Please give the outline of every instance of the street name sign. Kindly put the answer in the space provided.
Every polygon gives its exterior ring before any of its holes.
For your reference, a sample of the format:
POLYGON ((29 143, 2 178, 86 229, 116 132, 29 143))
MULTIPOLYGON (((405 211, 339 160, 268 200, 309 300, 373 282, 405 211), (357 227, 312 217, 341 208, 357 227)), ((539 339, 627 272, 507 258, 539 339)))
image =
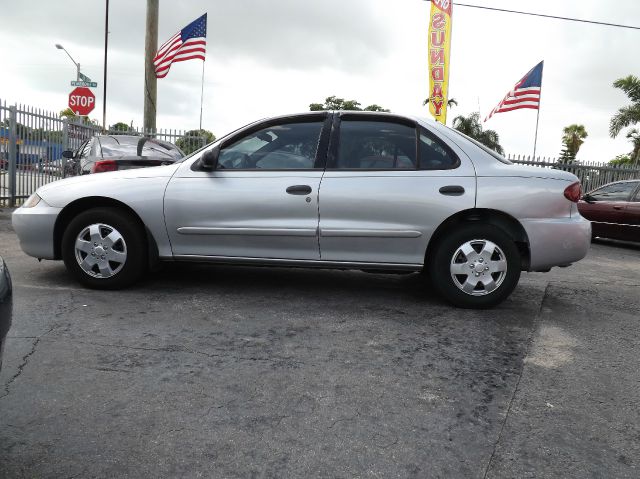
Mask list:
POLYGON ((71 86, 81 87, 85 87, 96 88, 97 86, 97 82, 85 81, 72 81, 70 82, 71 86))

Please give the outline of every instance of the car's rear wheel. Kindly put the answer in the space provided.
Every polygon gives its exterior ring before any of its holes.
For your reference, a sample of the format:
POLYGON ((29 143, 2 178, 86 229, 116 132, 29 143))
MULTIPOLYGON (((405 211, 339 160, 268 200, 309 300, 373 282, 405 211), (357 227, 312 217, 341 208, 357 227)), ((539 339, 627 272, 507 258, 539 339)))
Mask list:
POLYGON ((506 299, 517 285, 521 270, 521 258, 517 247, 512 239, 500 229, 491 225, 468 224, 451 231, 438 241, 428 266, 432 285, 446 300, 457 306, 467 308, 487 308, 497 305, 506 299))
POLYGON ((145 271, 146 261, 146 250, 144 232, 136 219, 126 211, 113 208, 95 208, 81 213, 71 221, 64 233, 62 241, 62 257, 67 268, 79 282, 88 287, 100 289, 118 289, 128 286, 140 278, 145 271))

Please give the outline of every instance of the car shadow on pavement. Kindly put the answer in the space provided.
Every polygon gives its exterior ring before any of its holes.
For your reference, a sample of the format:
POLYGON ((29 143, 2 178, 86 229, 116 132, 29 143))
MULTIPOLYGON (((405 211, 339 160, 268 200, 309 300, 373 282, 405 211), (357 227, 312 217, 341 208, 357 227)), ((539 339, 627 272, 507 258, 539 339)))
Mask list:
POLYGON ((609 246, 617 248, 624 249, 640 251, 640 243, 637 243, 625 241, 601 238, 592 238, 592 243, 609 246))

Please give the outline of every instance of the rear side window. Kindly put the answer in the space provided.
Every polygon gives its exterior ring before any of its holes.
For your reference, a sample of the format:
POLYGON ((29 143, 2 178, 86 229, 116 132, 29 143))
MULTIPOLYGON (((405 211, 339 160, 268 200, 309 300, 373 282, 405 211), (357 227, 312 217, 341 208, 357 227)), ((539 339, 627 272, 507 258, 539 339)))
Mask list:
POLYGON ((423 129, 420 133, 419 150, 420 159, 419 166, 420 169, 429 170, 453 169, 459 166, 460 162, 459 158, 444 144, 429 132, 423 129))
POLYGON ((617 183, 606 186, 597 190, 590 194, 591 199, 594 201, 627 201, 632 192, 636 189, 637 183, 633 182, 627 182, 623 183, 617 183))
POLYGON ((416 169, 416 136, 415 129, 408 126, 396 123, 375 121, 341 120, 338 153, 334 168, 343 169, 416 169))

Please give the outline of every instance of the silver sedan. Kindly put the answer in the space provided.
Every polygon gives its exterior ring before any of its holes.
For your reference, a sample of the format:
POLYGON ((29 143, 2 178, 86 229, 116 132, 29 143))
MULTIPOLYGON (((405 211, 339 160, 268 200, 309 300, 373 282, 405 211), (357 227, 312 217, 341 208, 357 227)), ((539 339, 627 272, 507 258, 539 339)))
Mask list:
POLYGON ((451 303, 462 307, 487 308, 502 302, 515 288, 522 271, 546 271, 555 266, 566 266, 585 257, 590 244, 591 226, 577 211, 581 187, 576 176, 562 171, 512 165, 508 160, 458 132, 431 121, 392 114, 353 112, 319 112, 285 116, 254 122, 172 165, 71 178, 44 185, 12 217, 23 251, 37 258, 63 260, 71 273, 87 287, 111 289, 126 287, 141 277, 150 266, 160 261, 204 261, 217 263, 352 269, 386 272, 424 272, 430 276, 432 287, 451 303))

